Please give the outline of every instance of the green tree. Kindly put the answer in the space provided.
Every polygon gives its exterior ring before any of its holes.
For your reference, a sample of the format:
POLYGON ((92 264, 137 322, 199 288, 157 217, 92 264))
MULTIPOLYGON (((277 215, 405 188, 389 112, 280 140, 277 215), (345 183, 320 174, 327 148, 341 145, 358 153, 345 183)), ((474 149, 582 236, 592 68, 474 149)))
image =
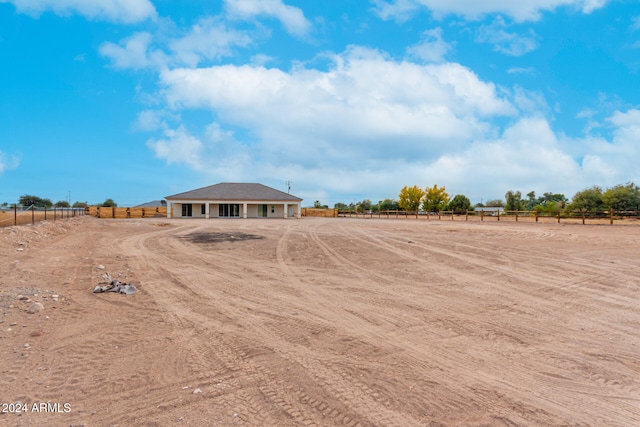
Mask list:
POLYGON ((70 206, 68 201, 57 201, 53 206, 57 208, 69 208, 70 206))
POLYGON ((118 206, 116 202, 113 199, 109 198, 108 198, 99 206, 104 207, 116 207, 118 206))
POLYGON ((53 204, 50 199, 46 199, 31 195, 24 195, 19 198, 19 204, 23 206, 32 206, 39 208, 49 208, 53 206, 53 204))
POLYGON ((506 211, 520 210, 524 210, 525 206, 525 202, 522 198, 520 190, 515 192, 510 190, 505 194, 506 203, 504 207, 506 211))
POLYGON ((640 188, 632 182, 630 182, 625 185, 617 185, 606 190, 602 195, 602 199, 606 207, 617 211, 636 210, 640 210, 640 188))
POLYGON ((81 202, 77 201, 73 203, 72 207, 75 208, 84 208, 88 207, 88 203, 85 201, 86 202, 81 202))
POLYGON ((460 213, 460 212, 464 212, 471 209, 471 203, 469 199, 463 195, 459 194, 455 195, 448 205, 448 210, 460 213))
POLYGON ((527 193, 527 198, 525 206, 526 210, 534 210, 535 206, 538 205, 538 199, 536 198, 535 191, 529 191, 531 192, 527 193))
POLYGON ((574 211, 585 209, 588 211, 597 211, 605 209, 602 197, 603 193, 602 189, 598 186, 593 186, 593 187, 585 189, 576 193, 573 197, 571 201, 566 207, 567 210, 574 211))
POLYGON ((316 200, 314 203, 313 207, 317 209, 328 209, 328 207, 327 205, 323 205, 320 201, 316 200))
POLYGON ((369 199, 364 199, 356 204, 358 207, 358 211, 367 211, 371 210, 372 206, 371 200, 369 199))
POLYGON ((449 201, 449 196, 444 186, 439 187, 435 185, 432 187, 427 187, 425 190, 425 194, 423 204, 423 210, 427 212, 433 212, 445 210, 449 201))
POLYGON ((399 203, 398 201, 399 208, 408 211, 417 211, 424 196, 424 192, 421 188, 416 185, 412 187, 404 186, 399 195, 399 203))
POLYGON ((339 202, 334 204, 334 209, 342 210, 346 210, 350 207, 344 203, 339 202))
POLYGON ((492 200, 488 200, 485 204, 484 206, 489 207, 504 207, 504 203, 502 200, 498 199, 494 199, 492 200))
POLYGON ((399 208, 399 204, 397 200, 389 199, 384 199, 380 204, 380 210, 384 211, 391 210, 398 210, 399 208))

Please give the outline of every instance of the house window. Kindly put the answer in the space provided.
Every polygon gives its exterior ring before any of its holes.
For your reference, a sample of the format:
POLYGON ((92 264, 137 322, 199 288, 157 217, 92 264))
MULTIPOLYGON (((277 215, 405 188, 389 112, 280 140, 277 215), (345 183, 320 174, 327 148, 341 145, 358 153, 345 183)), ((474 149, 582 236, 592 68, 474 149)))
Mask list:
POLYGON ((206 213, 206 206, 207 205, 203 204, 201 206, 201 215, 205 215, 206 213))
POLYGON ((240 215, 240 205, 238 204, 220 204, 219 207, 219 217, 239 217, 240 215))
POLYGON ((185 217, 191 217, 192 215, 192 204, 182 204, 182 216, 185 217))

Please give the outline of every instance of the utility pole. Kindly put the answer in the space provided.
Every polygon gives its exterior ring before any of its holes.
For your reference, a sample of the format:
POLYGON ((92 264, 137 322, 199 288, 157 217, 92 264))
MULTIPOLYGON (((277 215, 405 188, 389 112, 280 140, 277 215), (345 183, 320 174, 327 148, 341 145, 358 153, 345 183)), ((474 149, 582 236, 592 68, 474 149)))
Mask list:
POLYGON ((290 191, 292 182, 288 180, 288 181, 285 182, 286 186, 287 184, 288 190, 288 194, 290 194, 290 191))

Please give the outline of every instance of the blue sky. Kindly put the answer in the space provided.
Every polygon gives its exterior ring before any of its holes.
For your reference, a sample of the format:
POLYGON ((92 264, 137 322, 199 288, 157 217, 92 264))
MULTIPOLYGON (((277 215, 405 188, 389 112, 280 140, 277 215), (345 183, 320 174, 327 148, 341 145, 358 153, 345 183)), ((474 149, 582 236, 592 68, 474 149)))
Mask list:
POLYGON ((640 179, 640 2, 628 0, 345 0, 337 1, 277 0, 172 1, 166 0, 0 0, 0 202, 14 203, 24 193, 57 200, 101 202, 110 197, 123 207, 220 182, 260 182, 285 191, 290 180, 293 194, 305 199, 304 205, 395 198, 404 185, 445 186, 450 195, 466 194, 474 203, 502 197, 507 190, 563 193, 568 196, 593 185, 607 187, 640 179))

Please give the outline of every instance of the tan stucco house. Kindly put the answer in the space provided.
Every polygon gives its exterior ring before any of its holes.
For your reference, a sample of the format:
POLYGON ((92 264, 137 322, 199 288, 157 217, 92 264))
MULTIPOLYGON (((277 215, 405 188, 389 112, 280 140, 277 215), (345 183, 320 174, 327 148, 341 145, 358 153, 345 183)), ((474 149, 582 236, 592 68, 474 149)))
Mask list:
POLYGON ((302 199, 267 186, 256 183, 220 183, 217 184, 165 197, 167 199, 167 218, 300 218, 302 199))

